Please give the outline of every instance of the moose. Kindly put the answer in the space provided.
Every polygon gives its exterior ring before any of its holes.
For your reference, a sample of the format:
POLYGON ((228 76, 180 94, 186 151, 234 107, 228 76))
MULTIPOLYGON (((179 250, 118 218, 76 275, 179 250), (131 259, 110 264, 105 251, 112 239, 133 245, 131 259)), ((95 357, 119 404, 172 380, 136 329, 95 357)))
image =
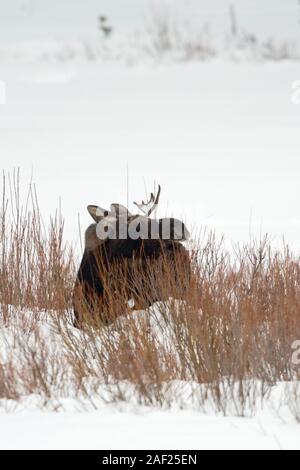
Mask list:
POLYGON ((150 217, 158 205, 162 186, 158 186, 156 197, 152 192, 148 202, 134 203, 143 215, 131 214, 128 209, 120 204, 111 204, 109 211, 95 205, 89 205, 87 208, 94 221, 87 229, 85 233, 85 249, 76 280, 73 297, 74 317, 74 327, 83 328, 86 322, 91 321, 106 325, 113 323, 118 316, 127 313, 129 307, 137 309, 147 308, 157 301, 167 300, 172 294, 171 285, 176 287, 175 291, 182 299, 189 283, 191 272, 189 252, 182 243, 189 239, 190 235, 184 223, 174 218, 155 219, 150 217), (122 302, 115 302, 116 297, 122 302))

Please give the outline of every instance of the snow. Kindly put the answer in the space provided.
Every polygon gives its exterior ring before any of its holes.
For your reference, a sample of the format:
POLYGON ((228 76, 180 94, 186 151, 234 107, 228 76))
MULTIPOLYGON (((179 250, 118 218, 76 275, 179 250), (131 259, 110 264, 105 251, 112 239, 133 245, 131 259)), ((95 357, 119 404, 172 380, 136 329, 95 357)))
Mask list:
MULTIPOLYGON (((60 199, 66 222, 66 239, 78 240, 78 212, 83 230, 90 221, 86 208, 89 203, 109 206, 112 201, 125 204, 144 198, 146 185, 149 192, 155 180, 163 185, 160 214, 182 216, 190 227, 198 230, 206 225, 226 235, 229 245, 268 232, 277 246, 281 244, 283 235, 292 248, 299 251, 299 234, 298 185, 299 167, 298 148, 299 106, 293 104, 293 85, 299 78, 299 64, 289 60, 272 63, 253 60, 236 63, 223 56, 203 62, 196 60, 182 63, 172 59, 158 62, 135 56, 135 37, 124 43, 123 31, 131 32, 140 25, 144 33, 149 2, 145 0, 87 2, 63 0, 59 2, 15 0, 11 2, 0 1, 0 33, 2 38, 0 60, 0 84, 6 88, 6 104, 0 106, 1 166, 6 171, 20 166, 24 193, 31 177, 36 182, 41 210, 45 218, 57 208, 60 199), (94 60, 85 57, 101 46, 91 31, 101 9, 117 24, 118 31, 112 45, 113 61, 94 60), (133 56, 132 64, 128 65, 124 57, 133 56), (129 188, 126 175, 127 167, 129 171, 129 188), (52 61, 52 55, 63 55, 52 61), (15 60, 8 60, 12 52, 15 60)), ((238 17, 243 19, 243 28, 266 39, 270 36, 279 41, 299 37, 297 1, 268 0, 261 3, 248 0, 236 6, 238 17)), ((224 34, 228 31, 228 1, 175 1, 179 17, 208 22, 224 34)))
POLYGON ((0 107, 1 151, 1 166, 7 170, 20 166, 24 193, 32 173, 37 186, 41 210, 45 217, 56 208, 61 196, 62 211, 66 220, 66 237, 72 242, 78 235, 77 216, 79 212, 83 230, 90 221, 86 208, 89 203, 108 207, 112 201, 127 204, 126 168, 129 168, 129 204, 145 196, 144 180, 151 190, 155 179, 162 185, 160 215, 186 218, 188 228, 208 226, 226 234, 227 239, 241 242, 249 238, 249 231, 254 237, 268 231, 279 245, 283 235, 294 249, 299 249, 298 179, 299 175, 299 106, 292 104, 292 84, 299 76, 299 65, 295 63, 237 65, 217 60, 212 63, 194 63, 153 66, 144 64, 130 68, 117 63, 111 64, 94 63, 82 65, 17 64, 1 66, 0 75, 7 85, 7 104, 0 107))
POLYGON ((0 415, 0 449, 111 449, 179 449, 185 450, 192 449, 272 449, 277 450, 300 449, 299 430, 299 425, 290 421, 285 421, 284 416, 277 416, 266 411, 262 411, 253 418, 245 418, 227 417, 186 410, 165 410, 138 408, 134 410, 123 409, 119 410, 114 406, 108 405, 94 412, 76 411, 70 411, 51 412, 35 410, 18 410, 11 414, 2 411, 0 415))
POLYGON ((297 0, 263 0, 244 0, 240 3, 236 0, 176 0, 83 0, 32 0, 0 0, 0 41, 24 41, 29 38, 39 39, 57 37, 63 39, 68 39, 72 36, 82 37, 93 34, 96 36, 97 18, 101 15, 106 15, 117 31, 143 27, 151 9, 163 4, 166 11, 174 11, 198 25, 208 24, 215 34, 230 30, 229 3, 235 4, 238 25, 239 29, 254 32, 263 37, 275 36, 295 38, 299 33, 299 12, 297 0))
MULTIPOLYGON (((234 405, 227 413, 226 417, 215 409, 212 402, 208 401, 201 408, 191 399, 192 391, 200 387, 198 384, 177 381, 167 384, 170 396, 178 398, 168 407, 148 406, 139 403, 131 386, 125 381, 116 385, 123 389, 125 400, 109 403, 109 397, 115 385, 99 385, 97 394, 91 391, 88 397, 74 394, 72 382, 64 384, 62 395, 53 389, 52 396, 48 398, 37 393, 26 395, 17 400, 1 398, 0 403, 0 449, 182 449, 300 449, 299 426, 283 399, 288 386, 293 388, 293 384, 278 383, 272 387, 271 392, 261 405, 258 405, 255 413, 246 406, 243 417, 237 417, 234 405)), ((9 325, 0 327, 0 362, 3 366, 9 359, 22 372, 24 365, 15 348, 27 347, 36 352, 36 360, 39 361, 39 349, 42 343, 48 349, 42 353, 50 361, 52 355, 58 354, 61 367, 65 368, 62 342, 58 330, 49 314, 41 312, 21 312, 11 307, 9 325), (35 317, 36 321, 34 329, 32 321, 35 317)), ((151 332, 157 341, 172 348, 172 336, 156 305, 152 309, 150 320, 151 332)), ((142 322, 149 313, 141 311, 132 313, 137 325, 142 322)), ((109 327, 107 334, 117 342, 118 336, 113 327, 109 327)), ((86 333, 73 330, 79 339, 86 333)), ((94 379, 87 379, 86 385, 87 390, 94 379)), ((126 317, 119 320, 126 327, 126 317)))

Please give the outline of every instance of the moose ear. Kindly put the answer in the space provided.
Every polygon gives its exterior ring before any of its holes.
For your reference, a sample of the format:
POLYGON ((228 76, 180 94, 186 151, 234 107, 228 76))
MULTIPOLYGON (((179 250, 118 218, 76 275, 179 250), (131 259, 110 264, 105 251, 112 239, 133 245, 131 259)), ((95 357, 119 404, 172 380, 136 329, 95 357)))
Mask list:
POLYGON ((115 204, 111 204, 110 208, 112 213, 118 217, 131 217, 132 215, 125 206, 124 206, 120 204, 114 203, 115 204))
POLYGON ((87 208, 88 212, 97 223, 105 217, 112 214, 107 210, 95 205, 89 205, 87 208))

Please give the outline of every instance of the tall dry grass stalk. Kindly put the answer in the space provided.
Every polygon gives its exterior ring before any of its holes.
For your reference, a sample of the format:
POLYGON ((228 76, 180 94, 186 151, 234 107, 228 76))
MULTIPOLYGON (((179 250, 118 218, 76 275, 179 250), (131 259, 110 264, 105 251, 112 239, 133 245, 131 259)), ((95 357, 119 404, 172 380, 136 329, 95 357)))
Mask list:
MULTIPOLYGON (((63 241, 63 219, 58 212, 46 229, 39 210, 35 191, 31 187, 25 204, 21 205, 19 189, 19 174, 15 173, 12 177, 3 177, 3 195, 0 216, 0 299, 1 306, 0 351, 0 397, 18 400, 33 393, 43 398, 43 404, 52 403, 59 407, 61 398, 73 397, 97 408, 98 400, 110 402, 134 401, 139 403, 166 406, 176 403, 182 406, 206 407, 208 403, 217 411, 242 415, 255 412, 257 408, 272 391, 272 386, 278 382, 292 383, 292 387, 284 391, 283 404, 287 404, 297 420, 300 415, 299 388, 300 366, 292 362, 292 343, 300 338, 300 260, 291 254, 287 245, 280 251, 273 250, 266 237, 260 242, 247 244, 237 249, 235 255, 226 251, 223 244, 213 233, 204 233, 191 247, 192 280, 182 289, 183 282, 175 282, 172 272, 152 266, 146 272, 138 272, 135 277, 141 297, 136 308, 146 304, 154 286, 159 282, 159 296, 165 300, 144 311, 136 311, 125 302, 120 269, 116 269, 110 281, 105 280, 110 313, 115 313, 116 321, 107 327, 96 317, 87 323, 82 331, 74 328, 70 320, 72 313, 72 291, 75 279, 75 258, 71 247, 63 241)), ((185 281, 187 273, 177 266, 178 276, 185 281)))
POLYGON ((50 220, 46 227, 39 208, 35 187, 30 185, 24 201, 20 193, 20 176, 19 171, 14 171, 13 175, 2 175, 2 204, 0 210, 0 302, 5 311, 5 306, 10 305, 18 307, 48 311, 52 310, 64 312, 71 307, 71 301, 75 266, 73 252, 70 246, 63 242, 64 221, 59 211, 50 220))

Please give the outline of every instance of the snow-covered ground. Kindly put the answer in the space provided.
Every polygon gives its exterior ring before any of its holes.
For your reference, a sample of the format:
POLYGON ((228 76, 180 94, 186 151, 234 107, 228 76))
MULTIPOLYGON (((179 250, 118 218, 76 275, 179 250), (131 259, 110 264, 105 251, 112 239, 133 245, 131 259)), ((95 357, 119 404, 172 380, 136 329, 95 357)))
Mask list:
POLYGON ((0 42, 32 41, 50 38, 67 39, 97 35, 97 20, 100 15, 106 15, 110 21, 115 31, 143 28, 145 20, 149 17, 149 11, 159 8, 163 5, 164 10, 171 11, 191 21, 197 26, 209 25, 215 35, 230 31, 231 26, 230 21, 229 4, 235 5, 238 29, 256 33, 263 38, 271 36, 286 39, 295 39, 299 34, 299 6, 297 0, 250 0, 245 0, 241 2, 237 0, 84 0, 11 0, 0 0, 0 42))
MULTIPOLYGON (((251 409, 245 408, 245 417, 237 417, 234 410, 228 412, 226 417, 221 413, 217 413, 212 403, 208 402, 199 408, 190 397, 192 384, 186 382, 169 384, 171 396, 181 391, 182 400, 168 407, 146 406, 138 403, 130 386, 124 382, 124 388, 128 399, 108 404, 108 396, 104 383, 102 392, 81 398, 72 392, 72 385, 60 384, 64 392, 60 395, 54 392, 52 398, 33 393, 16 400, 1 398, 0 403, 0 449, 187 449, 300 449, 299 427, 285 399, 287 388, 294 384, 282 383, 273 386, 269 395, 259 404, 254 415, 251 409)), ((64 368, 64 357, 61 337, 54 323, 43 313, 20 312, 11 308, 9 326, 0 328, 0 361, 2 368, 11 358, 21 377, 26 367, 26 353, 20 355, 16 348, 35 351, 37 364, 41 353, 46 357, 45 367, 51 361, 51 355, 57 354, 57 364, 64 368), (47 348, 48 353, 38 351, 43 343, 47 348)), ((161 342, 171 341, 167 328, 157 328, 163 321, 153 309, 152 331, 161 342)), ((134 312, 137 323, 143 318, 144 312, 134 312)), ((85 333, 76 332, 77 337, 85 333)))
MULTIPOLYGON (((246 406, 242 417, 237 417, 235 405, 229 405, 226 416, 216 410, 215 406, 209 398, 199 407, 193 398, 193 391, 199 389, 199 385, 187 382, 168 383, 169 395, 178 398, 169 406, 146 406, 139 403, 132 387, 125 381, 122 387, 127 399, 110 401, 109 397, 115 385, 108 386, 102 383, 99 374, 100 388, 86 396, 75 393, 72 382, 62 384, 54 379, 51 397, 37 393, 28 394, 18 399, 0 399, 0 449, 217 449, 300 449, 299 432, 299 425, 291 411, 290 400, 286 400, 288 390, 292 390, 296 383, 279 383, 273 386, 262 401, 258 396, 254 408, 246 406)), ((3 368, 8 362, 21 379, 27 366, 28 351, 35 353, 35 360, 38 365, 41 357, 45 357, 45 370, 51 363, 54 371, 57 366, 66 369, 61 331, 46 313, 19 312, 11 307, 9 325, 0 329, 0 363, 3 368)), ((159 342, 172 345, 172 335, 158 311, 154 306, 151 319, 151 331, 159 342)), ((144 317, 144 312, 135 312, 133 316, 138 324, 144 317)), ((78 338, 81 334, 83 343, 85 334, 69 327, 78 338)), ((95 381, 94 373, 92 378, 87 378, 86 388, 95 381)), ((110 337, 114 335, 116 342, 118 334, 114 333, 114 327, 111 327, 110 337)), ((261 390, 261 385, 257 382, 257 390, 261 390)), ((126 323, 126 318, 119 321, 126 323)))
POLYGON ((77 216, 79 212, 83 228, 90 222, 86 207, 89 203, 109 207, 111 202, 127 203, 126 167, 129 167, 129 202, 142 199, 145 195, 144 180, 152 190, 154 179, 163 185, 160 213, 186 217, 189 227, 206 225, 217 229, 235 242, 248 239, 250 230, 254 236, 268 231, 280 244, 282 235, 295 248, 299 249, 299 137, 300 105, 291 104, 292 83, 300 77, 300 64, 296 63, 238 65, 218 60, 211 63, 190 63, 183 65, 142 65, 131 68, 116 64, 66 64, 62 65, 28 64, 0 65, 1 77, 7 84, 7 104, 0 107, 1 167, 7 170, 20 166, 24 188, 32 174, 37 186, 42 211, 45 215, 56 208, 61 197, 63 214, 66 219, 67 239, 72 240, 78 235, 77 216))
POLYGON ((292 422, 286 422, 280 417, 275 417, 267 412, 261 412, 254 418, 236 418, 210 415, 189 411, 168 411, 139 409, 134 412, 125 410, 119 411, 115 407, 107 406, 91 413, 81 412, 69 412, 51 413, 43 411, 26 411, 7 414, 0 412, 0 449, 127 449, 200 449, 272 449, 277 450, 300 449, 299 434, 299 425, 292 422))
MULTIPOLYGON (((42 213, 46 215, 57 207, 60 197, 66 222, 66 233, 69 240, 76 239, 78 234, 77 217, 78 212, 84 227, 89 222, 86 204, 108 205, 113 201, 125 203, 141 199, 145 193, 145 181, 149 191, 155 179, 162 185, 161 214, 172 213, 186 218, 190 226, 216 228, 230 240, 242 242, 251 235, 268 232, 279 244, 283 235, 294 248, 299 249, 299 213, 298 202, 300 105, 292 104, 293 83, 300 78, 300 62, 261 63, 254 60, 239 63, 220 57, 203 62, 199 61, 157 63, 143 58, 132 66, 125 64, 121 46, 118 61, 87 60, 80 55, 74 60, 47 60, 47 44, 60 44, 68 56, 68 41, 98 41, 97 12, 107 14, 118 30, 131 31, 139 26, 145 29, 148 1, 55 1, 16 0, 11 2, 0 1, 0 50, 0 80, 6 84, 6 104, 0 106, 0 167, 7 170, 20 166, 24 188, 32 175, 37 185, 42 213), (38 60, 22 57, 23 48, 37 54, 38 60), (17 56, 11 62, 4 54, 16 46, 17 56), (129 186, 127 195, 127 166, 129 170, 129 186)), ((300 33, 298 18, 299 9, 296 1, 268 1, 262 2, 247 1, 235 5, 241 27, 265 39, 271 36, 277 41, 288 39, 297 40, 300 33)), ((169 12, 172 4, 181 13, 176 16, 196 20, 196 30, 204 21, 224 34, 230 29, 227 1, 215 2, 175 1, 166 3, 169 12)), ((125 47, 134 50, 134 41, 125 47)))

